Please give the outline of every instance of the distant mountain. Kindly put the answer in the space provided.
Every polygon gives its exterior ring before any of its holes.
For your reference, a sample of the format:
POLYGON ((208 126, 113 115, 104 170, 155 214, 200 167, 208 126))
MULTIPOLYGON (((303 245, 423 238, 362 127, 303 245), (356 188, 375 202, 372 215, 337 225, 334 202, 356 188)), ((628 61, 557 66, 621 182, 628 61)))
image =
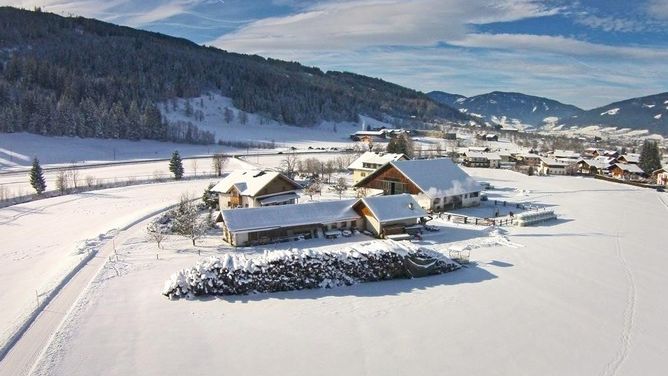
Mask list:
MULTIPOLYGON (((303 66, 297 63, 227 52, 216 48, 200 46, 187 40, 80 17, 62 17, 54 14, 1 7, 0 12, 0 132, 29 132, 41 134, 103 138, 150 139, 195 142, 212 142, 213 135, 200 133, 195 126, 167 124, 157 105, 176 98, 193 98, 212 92, 231 98, 233 106, 245 112, 258 114, 290 125, 309 126, 325 121, 357 121, 359 113, 383 120, 411 123, 436 121, 467 122, 470 117, 446 105, 436 102, 423 93, 378 79, 345 72, 324 72, 317 68, 303 66)), ((197 106, 189 104, 188 111, 197 115, 197 106)))
POLYGON ((456 108, 459 106, 458 101, 466 100, 466 97, 462 95, 449 93, 441 91, 432 91, 427 94, 429 97, 437 102, 456 108))
POLYGON ((520 93, 495 91, 490 93, 469 97, 441 92, 431 92, 427 94, 433 99, 442 103, 450 105, 468 114, 482 116, 485 121, 492 123, 518 123, 539 126, 543 125, 543 120, 548 117, 567 118, 580 113, 583 109, 547 98, 528 95, 520 93))
POLYGON ((668 135, 668 92, 658 94, 625 100, 617 102, 580 113, 567 119, 562 119, 566 125, 572 125, 583 126, 592 125, 613 126, 621 128, 642 129, 646 129, 653 133, 668 135))

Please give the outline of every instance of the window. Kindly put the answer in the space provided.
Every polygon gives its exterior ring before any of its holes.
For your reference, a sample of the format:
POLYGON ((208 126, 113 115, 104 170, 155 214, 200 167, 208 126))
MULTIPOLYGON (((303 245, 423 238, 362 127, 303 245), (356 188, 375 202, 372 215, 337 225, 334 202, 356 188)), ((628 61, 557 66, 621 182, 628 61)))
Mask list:
POLYGON ((470 197, 477 197, 479 196, 479 192, 474 192, 470 194, 470 197))
POLYGON ((346 228, 347 221, 346 223, 346 221, 343 221, 342 223, 341 221, 340 228, 346 228))
POLYGON ((366 175, 365 171, 364 173, 363 171, 361 174, 361 177, 365 177, 366 175))
POLYGON ((433 200, 433 204, 435 205, 439 205, 441 200, 440 198, 436 198, 433 200))

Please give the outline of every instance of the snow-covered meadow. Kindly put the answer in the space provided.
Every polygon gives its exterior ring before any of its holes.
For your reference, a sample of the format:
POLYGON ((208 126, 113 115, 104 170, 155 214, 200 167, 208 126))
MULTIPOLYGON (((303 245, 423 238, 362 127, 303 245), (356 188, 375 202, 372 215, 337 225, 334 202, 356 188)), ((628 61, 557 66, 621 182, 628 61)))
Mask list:
MULTIPOLYGON (((663 290, 667 283, 665 235, 656 230, 668 219, 668 196, 654 191, 590 179, 569 177, 529 177, 505 170, 471 169, 469 173, 515 195, 522 189, 522 199, 557 210, 561 218, 536 227, 504 228, 492 232, 480 227, 437 223, 443 229, 413 245, 439 250, 470 249, 472 264, 455 272, 425 278, 361 284, 349 287, 233 297, 171 301, 160 294, 164 281, 175 271, 193 265, 198 258, 223 253, 215 234, 198 246, 201 256, 183 239, 171 238, 157 261, 155 245, 146 243, 139 229, 126 243, 117 245, 120 261, 102 271, 56 336, 37 369, 37 374, 68 375, 99 374, 206 374, 223 370, 231 374, 473 374, 541 374, 558 375, 591 374, 612 375, 661 374, 668 349, 668 309, 663 290)), ((331 244, 301 243, 310 247, 341 247, 342 238, 331 244)), ((352 247, 357 242, 377 242, 363 237, 344 244, 352 247)), ((236 252, 258 252, 252 249, 241 249, 236 252)))
POLYGON ((37 308, 38 300, 41 304, 63 280, 105 242, 112 238, 115 230, 121 229, 176 203, 181 193, 190 193, 194 196, 200 196, 208 184, 207 180, 186 181, 134 186, 75 194, 42 200, 0 209, 0 237, 2 241, 0 252, 0 274, 11 287, 0 290, 0 350, 4 347, 10 339, 37 308))

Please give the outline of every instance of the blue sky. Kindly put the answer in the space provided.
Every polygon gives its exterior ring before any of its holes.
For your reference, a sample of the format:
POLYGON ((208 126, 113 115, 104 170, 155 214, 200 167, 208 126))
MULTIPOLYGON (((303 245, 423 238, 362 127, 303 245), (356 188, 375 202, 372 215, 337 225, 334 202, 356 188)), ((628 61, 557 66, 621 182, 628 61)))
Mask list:
POLYGON ((613 101, 668 91, 668 0, 623 1, 615 0, 564 1, 556 0, 326 0, 319 1, 283 0, 0 0, 0 4, 30 8, 37 6, 56 13, 80 15, 187 38, 201 44, 211 45, 235 52, 252 53, 314 65, 326 70, 347 70, 380 78, 423 91, 440 90, 469 96, 495 90, 514 91, 549 97, 585 108, 600 106, 613 101))

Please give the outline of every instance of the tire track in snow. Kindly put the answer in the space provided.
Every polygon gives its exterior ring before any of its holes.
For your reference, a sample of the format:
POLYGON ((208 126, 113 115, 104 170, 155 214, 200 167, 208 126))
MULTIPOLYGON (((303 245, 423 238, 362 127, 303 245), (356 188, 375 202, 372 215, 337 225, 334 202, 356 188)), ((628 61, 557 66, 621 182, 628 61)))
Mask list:
POLYGON ((635 319, 637 298, 636 293, 636 283, 632 273, 624 256, 623 249, 620 242, 619 230, 616 235, 616 254, 624 269, 624 273, 629 284, 626 300, 626 308, 624 314, 624 322, 620 339, 621 346, 613 359, 607 365, 603 373, 604 376, 613 376, 617 374, 621 366, 627 358, 629 350, 632 344, 631 338, 635 319))

